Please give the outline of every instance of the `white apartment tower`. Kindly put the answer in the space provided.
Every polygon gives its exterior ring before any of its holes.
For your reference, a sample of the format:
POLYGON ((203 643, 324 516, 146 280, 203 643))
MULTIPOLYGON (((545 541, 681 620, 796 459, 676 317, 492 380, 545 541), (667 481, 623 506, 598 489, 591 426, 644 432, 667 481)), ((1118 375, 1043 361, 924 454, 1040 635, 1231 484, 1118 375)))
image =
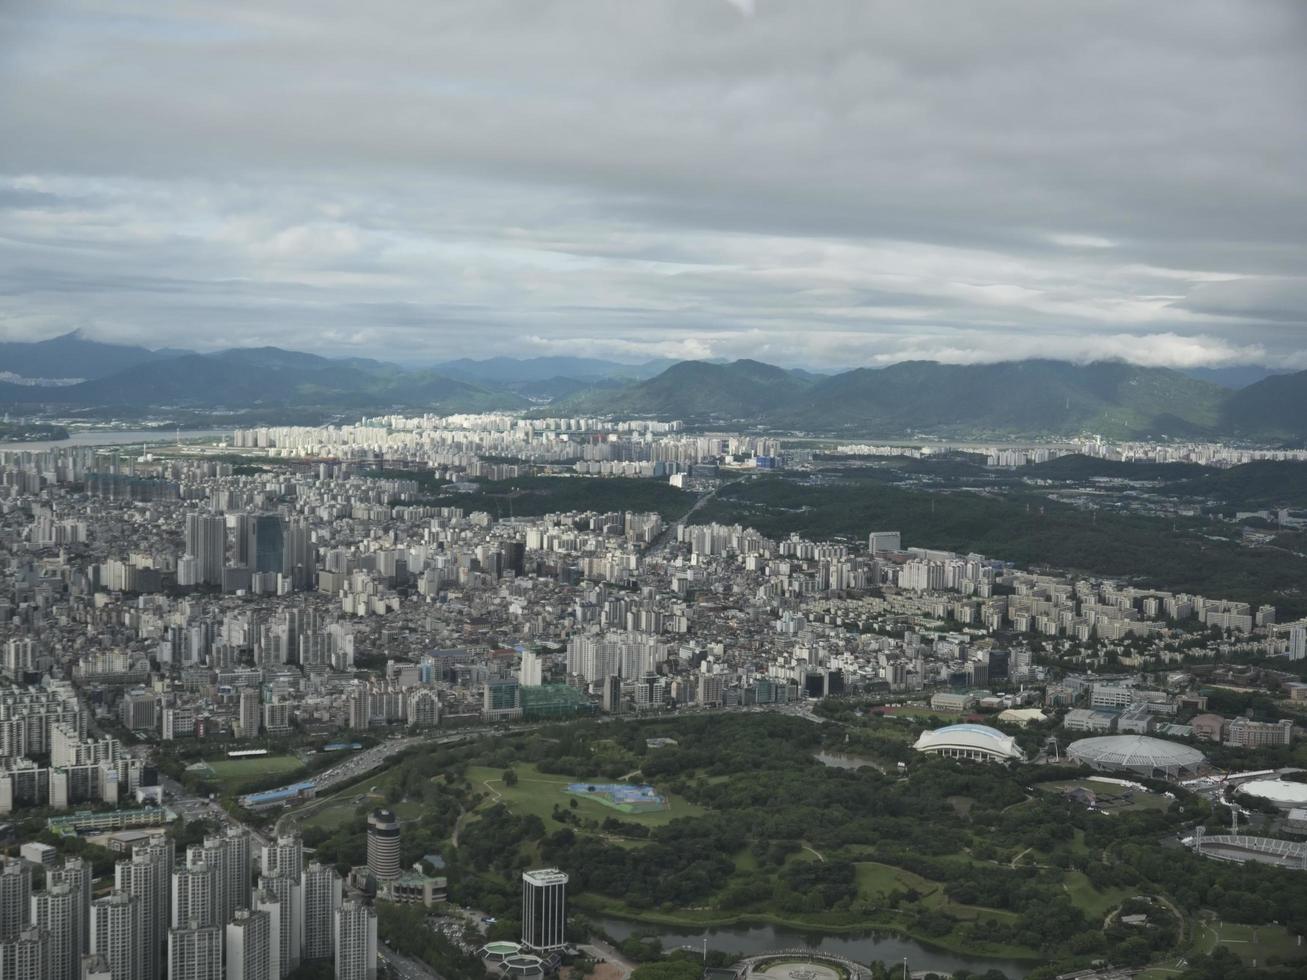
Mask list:
POLYGON ((12 939, 30 923, 31 885, 31 864, 21 859, 5 858, 0 869, 0 939, 12 939))
POLYGON ((267 912, 256 911, 243 908, 237 910, 225 930, 226 980, 277 980, 277 975, 274 971, 274 943, 271 918, 267 912))
POLYGON ((377 920, 375 911, 372 907, 356 899, 350 899, 343 902, 337 911, 334 924, 335 962, 335 980, 375 980, 377 973, 377 920))
POLYGON ((22 929, 14 936, 0 939, 0 977, 4 980, 26 980, 46 977, 46 969, 50 954, 50 942, 48 934, 38 927, 30 926, 22 929))
POLYGON ((169 877, 172 864, 173 845, 162 835, 155 835, 147 844, 135 846, 131 860, 118 861, 115 867, 115 885, 117 890, 140 899, 143 935, 146 958, 144 977, 148 980, 162 980, 163 952, 170 920, 171 892, 169 877))
POLYGON ((186 865, 173 873, 172 880, 171 925, 175 928, 183 927, 192 922, 207 926, 221 926, 219 899, 220 879, 217 872, 207 864, 199 850, 193 848, 188 852, 186 865))
POLYGON ((224 930, 218 927, 191 922, 184 928, 171 929, 168 935, 168 980, 223 980, 224 930))
POLYGON ((258 891, 275 898, 280 906, 280 944, 279 959, 283 976, 300 966, 304 924, 303 906, 299 874, 293 876, 279 869, 274 869, 261 875, 258 884, 258 891))
POLYGON ((81 919, 80 896, 73 885, 65 881, 49 883, 47 889, 31 897, 31 917, 34 925, 45 931, 49 938, 50 954, 48 969, 43 975, 50 980, 80 980, 81 949, 80 945, 81 919))
POLYGON ((285 976, 289 970, 288 964, 283 963, 282 950, 285 945, 285 931, 290 927, 290 909, 284 910, 278 897, 272 893, 257 889, 252 892, 252 905, 254 911, 267 914, 269 920, 271 976, 272 980, 285 976))
POLYGON ((81 858, 71 857, 65 859, 62 868, 52 869, 47 873, 47 887, 60 883, 67 883, 73 891, 74 897, 78 910, 77 922, 75 924, 78 947, 74 959, 74 978, 80 969, 76 963, 80 956, 90 953, 90 910, 92 898, 92 876, 89 862, 81 858))
POLYGON ((108 896, 92 901, 91 918, 91 940, 92 952, 103 957, 109 965, 111 980, 146 980, 147 975, 142 908, 140 900, 134 896, 116 891, 108 896))
POLYGON ((334 947, 333 937, 335 914, 342 902, 342 882, 334 868, 314 862, 305 867, 302 877, 301 888, 304 911, 304 936, 301 955, 304 960, 327 959, 333 957, 334 947))

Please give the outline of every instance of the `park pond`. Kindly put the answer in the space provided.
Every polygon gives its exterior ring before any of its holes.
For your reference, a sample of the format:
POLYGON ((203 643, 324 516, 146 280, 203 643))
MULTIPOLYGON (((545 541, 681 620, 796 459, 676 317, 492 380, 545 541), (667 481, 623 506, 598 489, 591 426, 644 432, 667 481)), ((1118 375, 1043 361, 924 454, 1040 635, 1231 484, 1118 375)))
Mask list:
POLYGON ((711 927, 706 930, 690 930, 684 927, 661 926, 612 918, 598 918, 594 923, 609 936, 619 942, 633 935, 658 938, 667 950, 679 947, 701 950, 706 934, 709 948, 720 952, 752 955, 781 950, 808 949, 833 954, 864 964, 878 960, 887 964, 900 963, 907 957, 911 971, 928 970, 948 975, 964 969, 975 973, 997 968, 1013 980, 1025 977, 1037 962, 969 956, 932 948, 910 939, 883 932, 833 934, 829 935, 764 924, 711 927))

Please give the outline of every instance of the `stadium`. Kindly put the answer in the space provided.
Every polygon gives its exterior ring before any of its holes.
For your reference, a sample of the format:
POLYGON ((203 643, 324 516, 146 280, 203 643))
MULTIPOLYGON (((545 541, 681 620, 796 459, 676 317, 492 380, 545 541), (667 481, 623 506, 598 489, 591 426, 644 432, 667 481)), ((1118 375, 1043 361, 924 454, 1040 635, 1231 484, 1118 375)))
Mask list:
POLYGON ((1284 810, 1288 810, 1307 806, 1307 784, 1279 779, 1259 779, 1244 783, 1237 788, 1237 793, 1265 800, 1284 810))
POLYGON ((951 758, 1003 762, 1024 760, 1024 754, 1012 737, 990 727, 977 724, 955 724, 921 734, 913 747, 917 751, 951 758))
POLYGON ((1089 738, 1076 741, 1067 748, 1067 755, 1071 760, 1099 771, 1130 771, 1147 778, 1175 778, 1196 773, 1206 760, 1201 752, 1187 745, 1141 735, 1118 735, 1089 738))

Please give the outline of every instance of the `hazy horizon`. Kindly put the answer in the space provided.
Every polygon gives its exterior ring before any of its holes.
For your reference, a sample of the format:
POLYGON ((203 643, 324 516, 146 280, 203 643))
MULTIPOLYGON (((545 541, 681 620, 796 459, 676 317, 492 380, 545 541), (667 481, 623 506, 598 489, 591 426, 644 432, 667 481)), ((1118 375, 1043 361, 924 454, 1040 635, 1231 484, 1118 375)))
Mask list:
POLYGON ((269 345, 333 356, 432 363, 460 358, 582 356, 636 364, 653 359, 751 359, 821 370, 928 359, 954 364, 1044 358, 1190 368, 1244 365, 1307 369, 1307 135, 1300 118, 1306 79, 1307 8, 1295 3, 1186 2, 946 5, 687 0, 618 5, 595 0, 520 5, 502 0, 234 3, 55 0, 0 9, 0 306, 0 341, 37 341, 78 329, 94 340, 203 351, 269 345))

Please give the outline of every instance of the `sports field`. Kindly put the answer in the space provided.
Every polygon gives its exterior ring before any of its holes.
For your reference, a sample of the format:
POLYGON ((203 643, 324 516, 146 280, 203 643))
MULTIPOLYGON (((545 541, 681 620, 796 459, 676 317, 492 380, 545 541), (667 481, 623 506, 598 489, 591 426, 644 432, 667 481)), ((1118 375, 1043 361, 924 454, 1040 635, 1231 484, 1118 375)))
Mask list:
POLYGON ((220 783, 224 791, 241 792, 246 785, 273 775, 291 777, 305 768, 300 759, 292 755, 272 755, 239 759, 226 758, 206 760, 205 765, 209 773, 208 777, 220 783))

